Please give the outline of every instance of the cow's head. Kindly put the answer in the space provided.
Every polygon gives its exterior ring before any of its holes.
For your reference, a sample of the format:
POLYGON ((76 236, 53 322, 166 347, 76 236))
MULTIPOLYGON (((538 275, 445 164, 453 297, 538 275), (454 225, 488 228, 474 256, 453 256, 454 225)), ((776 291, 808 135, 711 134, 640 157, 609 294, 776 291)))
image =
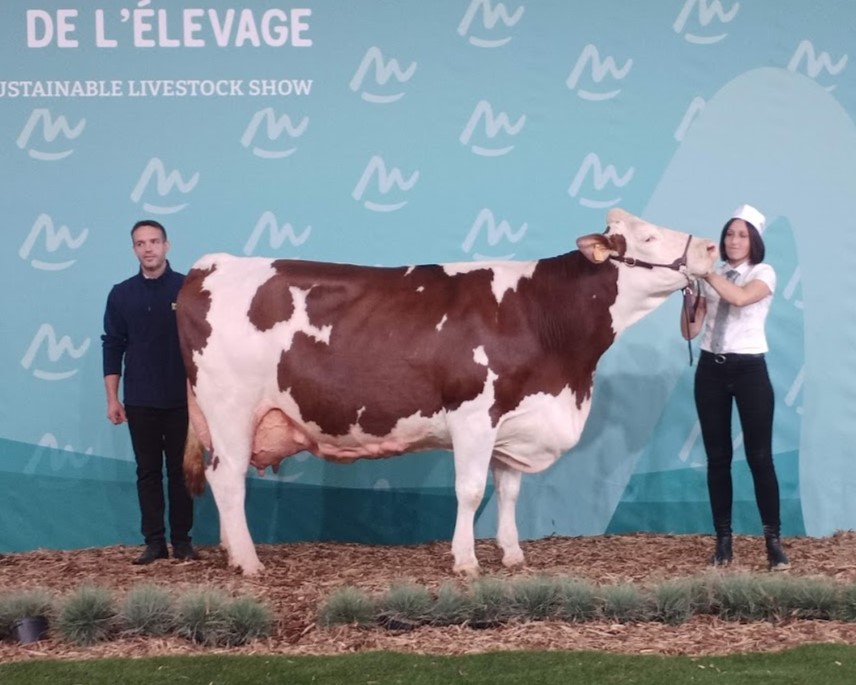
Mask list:
POLYGON ((607 230, 601 234, 592 234, 578 238, 577 245, 581 252, 591 261, 598 264, 611 260, 636 268, 659 272, 648 279, 670 292, 686 285, 689 279, 700 277, 712 270, 718 257, 718 248, 714 242, 652 224, 621 209, 612 209, 607 214, 607 230))
POLYGON ((621 209, 611 209, 607 215, 607 228, 604 233, 581 236, 576 243, 582 254, 593 263, 615 268, 618 285, 618 298, 612 310, 613 328, 617 334, 661 304, 669 294, 688 285, 691 279, 700 277, 712 271, 718 257, 718 247, 714 242, 652 224, 621 209))

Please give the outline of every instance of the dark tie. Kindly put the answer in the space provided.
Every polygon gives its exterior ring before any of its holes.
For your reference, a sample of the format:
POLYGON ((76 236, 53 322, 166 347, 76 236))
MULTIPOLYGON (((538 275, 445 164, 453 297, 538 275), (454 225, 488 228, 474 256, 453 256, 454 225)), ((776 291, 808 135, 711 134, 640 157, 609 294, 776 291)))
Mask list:
MULTIPOLYGON (((714 322, 711 343, 711 351, 714 353, 722 353, 724 337, 727 324, 727 320, 730 308, 730 304, 723 298, 721 297, 714 322)), ((737 278, 738 271, 731 269, 724 274, 727 279, 732 282, 737 278)))

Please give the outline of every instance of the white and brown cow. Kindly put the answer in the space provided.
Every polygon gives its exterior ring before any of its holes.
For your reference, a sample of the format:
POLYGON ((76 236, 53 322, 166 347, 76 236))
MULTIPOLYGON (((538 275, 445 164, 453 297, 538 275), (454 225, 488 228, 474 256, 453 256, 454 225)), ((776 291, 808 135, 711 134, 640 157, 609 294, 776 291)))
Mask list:
POLYGON ((488 470, 492 470, 498 498, 498 539, 506 566, 523 563, 514 512, 522 474, 542 471, 578 442, 591 407, 593 382, 597 361, 622 331, 661 304, 672 293, 712 268, 718 253, 714 243, 656 226, 615 208, 608 213, 606 232, 578 238, 576 251, 536 261, 479 262, 387 268, 215 254, 202 257, 189 272, 178 299, 178 328, 189 382, 191 427, 185 459, 188 486, 197 494, 210 482, 220 515, 221 542, 232 564, 249 576, 262 569, 249 533, 244 506, 246 473, 250 465, 263 470, 302 450, 339 462, 433 449, 453 451, 458 509, 452 544, 455 570, 475 575, 474 515, 483 497, 488 470), (202 445, 210 451, 203 473, 202 445))

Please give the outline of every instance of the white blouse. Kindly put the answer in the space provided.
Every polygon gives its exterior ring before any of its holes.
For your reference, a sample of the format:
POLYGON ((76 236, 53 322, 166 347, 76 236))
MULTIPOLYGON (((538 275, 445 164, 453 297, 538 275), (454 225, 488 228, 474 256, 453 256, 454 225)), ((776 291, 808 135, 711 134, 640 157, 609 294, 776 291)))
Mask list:
MULTIPOLYGON (((748 354, 767 353, 768 347, 765 332, 765 323, 772 302, 776 284, 776 273, 770 264, 762 263, 753 265, 746 262, 736 268, 738 274, 734 282, 741 286, 754 280, 760 280, 767 284, 770 290, 770 295, 752 304, 741 307, 730 304, 723 341, 723 352, 748 354)), ((711 285, 702 279, 700 295, 706 298, 707 312, 703 326, 700 346, 702 350, 711 351, 711 341, 718 308, 723 301, 719 295, 711 285)), ((726 261, 716 271, 723 275, 732 268, 726 261)))

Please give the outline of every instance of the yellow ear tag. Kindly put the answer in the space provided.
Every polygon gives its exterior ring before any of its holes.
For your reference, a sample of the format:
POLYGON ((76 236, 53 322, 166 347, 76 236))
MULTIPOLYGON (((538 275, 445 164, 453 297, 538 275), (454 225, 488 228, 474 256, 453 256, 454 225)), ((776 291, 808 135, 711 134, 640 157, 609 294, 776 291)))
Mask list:
POLYGON ((602 263, 608 259, 609 251, 603 244, 599 243, 595 243, 593 247, 593 253, 594 261, 598 263, 602 263))

